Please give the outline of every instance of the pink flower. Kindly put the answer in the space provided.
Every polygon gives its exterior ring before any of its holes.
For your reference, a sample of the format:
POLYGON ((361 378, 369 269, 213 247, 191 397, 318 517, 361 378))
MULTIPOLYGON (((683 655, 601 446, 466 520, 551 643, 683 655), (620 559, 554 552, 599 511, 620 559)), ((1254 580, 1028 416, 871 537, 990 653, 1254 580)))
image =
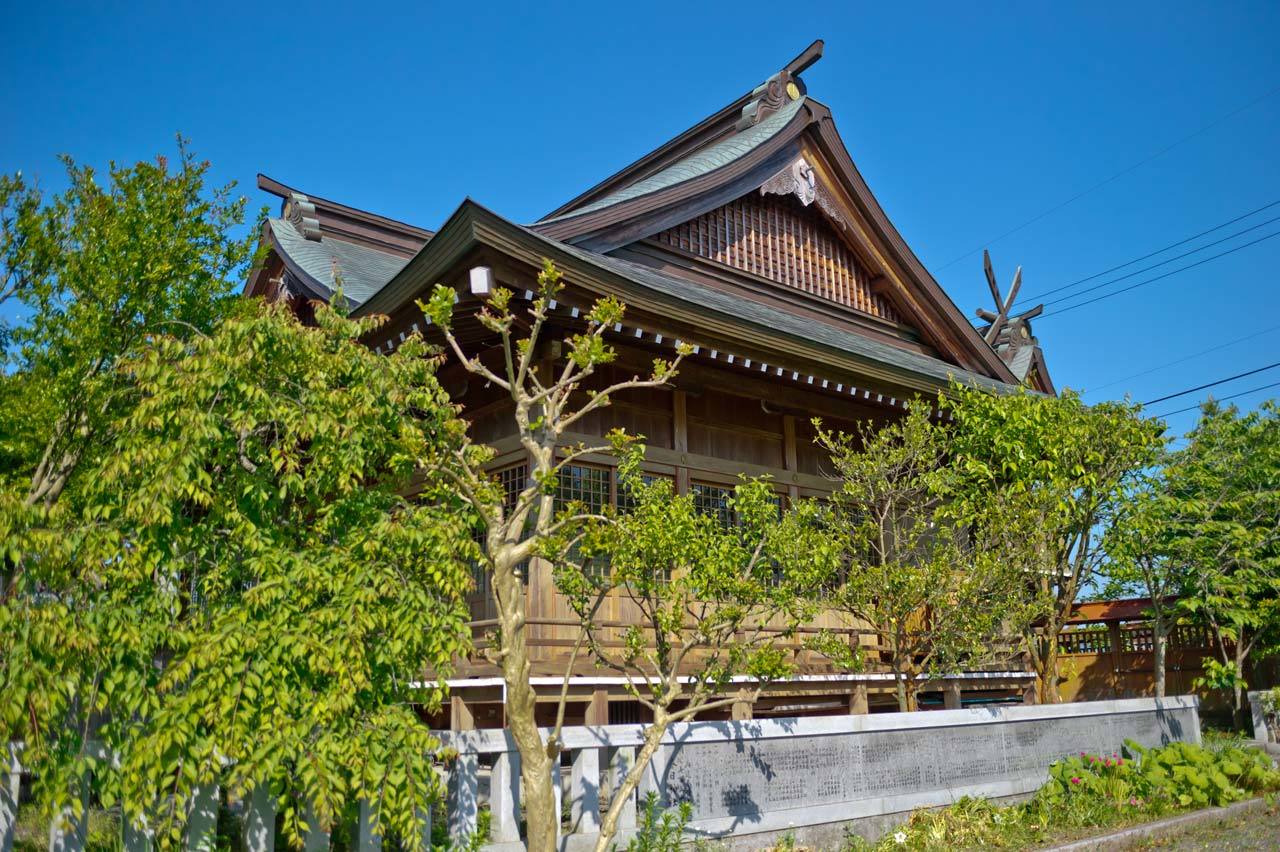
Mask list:
POLYGON ((1072 784, 1073 784, 1077 785, 1081 783, 1081 779, 1078 777, 1073 776, 1070 780, 1072 784))
POLYGON ((1121 766, 1124 765, 1125 760, 1123 758, 1119 758, 1117 761, 1117 766, 1121 766))
POLYGON ((1129 802, 1130 806, 1135 806, 1138 804, 1138 800, 1134 797, 1130 797, 1129 802))

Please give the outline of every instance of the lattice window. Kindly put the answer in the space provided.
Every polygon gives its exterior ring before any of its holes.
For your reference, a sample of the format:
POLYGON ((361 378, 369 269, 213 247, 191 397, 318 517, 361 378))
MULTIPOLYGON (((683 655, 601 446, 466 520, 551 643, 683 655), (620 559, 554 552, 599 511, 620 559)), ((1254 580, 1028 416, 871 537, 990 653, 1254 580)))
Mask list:
MULTIPOLYGON (((505 510, 509 512, 513 509, 521 493, 525 487, 528 475, 528 464, 520 463, 491 473, 497 480, 503 492, 505 510)), ((489 573, 481 561, 473 561, 471 567, 477 593, 488 595, 491 590, 489 573)), ((473 531, 473 539, 482 547, 484 542, 484 529, 478 528, 473 531)), ((522 569, 528 563, 522 563, 522 569)))
POLYGON ((1205 627, 1198 625, 1179 625, 1173 632, 1174 644, 1183 649, 1206 649, 1212 647, 1212 642, 1209 630, 1205 627))
POLYGON ((1104 625, 1085 625, 1080 627, 1067 627, 1059 634, 1059 646, 1062 654, 1098 654, 1109 653, 1112 648, 1110 630, 1104 625))
POLYGON ((735 522, 734 513, 730 505, 730 500, 733 495, 733 490, 725 487, 699 483, 691 483, 690 488, 695 510, 702 514, 713 516, 724 526, 732 526, 735 522))
MULTIPOLYGON (((617 487, 616 505, 619 512, 628 513, 634 510, 636 506, 635 498, 620 481, 617 487)), ((672 480, 670 476, 658 474, 642 474, 641 478, 644 485, 651 485, 659 479, 672 480)))
POLYGON ((504 506, 508 511, 514 507, 519 496, 525 487, 528 474, 528 464, 522 463, 503 469, 497 473, 498 478, 504 494, 504 506))
POLYGON ((589 512, 600 512, 610 501, 610 485, 611 471, 606 468, 598 468, 581 465, 568 465, 560 469, 555 497, 555 507, 557 512, 574 501, 583 504, 589 512))
POLYGON ((661 243, 894 322, 902 320, 888 299, 872 291, 869 273, 820 212, 789 197, 749 195, 655 235, 654 239, 661 243))
MULTIPOLYGON (((560 468, 555 496, 555 508, 557 512, 572 503, 580 503, 588 512, 599 513, 610 503, 610 488, 612 473, 611 469, 569 464, 560 468)), ((602 574, 607 570, 607 559, 593 558, 591 564, 584 566, 589 573, 602 574)), ((576 542, 567 553, 569 559, 577 561, 581 554, 580 545, 576 542)))
POLYGON ((1131 653, 1148 653, 1154 651, 1154 629, 1148 624, 1143 623, 1131 625, 1127 624, 1121 628, 1121 651, 1131 653))

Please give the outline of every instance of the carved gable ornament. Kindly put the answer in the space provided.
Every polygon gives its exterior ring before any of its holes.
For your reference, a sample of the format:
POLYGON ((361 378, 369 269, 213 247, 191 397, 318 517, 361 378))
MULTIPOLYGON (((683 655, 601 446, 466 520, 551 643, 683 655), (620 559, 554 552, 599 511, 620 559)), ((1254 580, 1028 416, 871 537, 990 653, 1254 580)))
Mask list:
POLYGON ((828 189, 817 181, 816 172, 802 155, 764 183, 760 188, 760 194, 794 195, 806 208, 816 201, 825 217, 842 230, 848 231, 851 225, 828 189))

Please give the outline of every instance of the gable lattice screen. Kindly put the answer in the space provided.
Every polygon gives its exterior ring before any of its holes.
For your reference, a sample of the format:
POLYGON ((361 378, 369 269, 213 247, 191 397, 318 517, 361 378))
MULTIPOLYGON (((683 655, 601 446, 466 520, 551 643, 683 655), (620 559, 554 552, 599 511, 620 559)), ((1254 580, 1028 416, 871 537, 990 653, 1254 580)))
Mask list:
POLYGON ((867 270, 816 209, 803 207, 791 197, 769 196, 747 196, 655 235, 656 241, 895 322, 901 319, 887 299, 871 291, 867 270))

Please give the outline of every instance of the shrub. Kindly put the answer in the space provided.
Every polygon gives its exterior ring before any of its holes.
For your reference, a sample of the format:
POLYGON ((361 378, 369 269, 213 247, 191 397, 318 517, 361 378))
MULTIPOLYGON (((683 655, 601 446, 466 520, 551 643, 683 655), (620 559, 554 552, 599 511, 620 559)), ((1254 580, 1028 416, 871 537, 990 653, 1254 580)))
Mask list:
MULTIPOLYGON (((1264 752, 1225 742, 1210 748, 1180 742, 1149 750, 1128 740, 1121 752, 1108 755, 1079 754, 1054 763, 1049 769, 1049 780, 1024 804, 1001 807, 982 799, 963 798, 947 808, 916 811, 906 824, 882 838, 873 848, 880 850, 929 850, 1023 848, 1061 838, 1064 831, 1148 820, 1171 811, 1222 805, 1260 793, 1280 790, 1280 775, 1264 752)), ((850 850, 866 849, 867 845, 851 839, 850 850)))
POLYGON ((627 847, 628 852, 677 852, 681 849, 684 832, 692 813, 691 804, 681 801, 677 807, 663 810, 658 795, 651 791, 645 800, 637 832, 627 847))

